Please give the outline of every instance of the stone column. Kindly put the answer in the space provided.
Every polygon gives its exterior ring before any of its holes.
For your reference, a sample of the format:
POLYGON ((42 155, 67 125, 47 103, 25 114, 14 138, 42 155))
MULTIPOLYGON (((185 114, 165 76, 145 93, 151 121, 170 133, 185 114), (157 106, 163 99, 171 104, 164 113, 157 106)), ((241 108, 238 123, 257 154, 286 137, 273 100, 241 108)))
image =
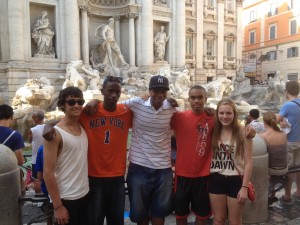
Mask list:
POLYGON ((242 58, 242 47, 244 43, 243 42, 243 27, 242 22, 243 24, 242 17, 243 19, 242 12, 242 1, 237 1, 237 5, 236 10, 237 10, 236 14, 237 22, 237 28, 236 49, 237 54, 236 57, 236 63, 241 62, 242 58))
POLYGON ((268 175, 269 177, 268 170, 268 156, 267 147, 265 141, 257 134, 253 139, 253 166, 251 180, 255 188, 256 192, 256 198, 255 202, 248 201, 247 199, 243 214, 243 223, 248 224, 248 223, 255 224, 265 222, 268 218, 268 175))
POLYGON ((69 62, 73 60, 79 60, 80 58, 80 35, 79 30, 80 32, 79 19, 79 9, 77 3, 77 1, 71 0, 64 0, 65 8, 65 29, 66 49, 66 54, 67 62, 69 62))
POLYGON ((224 49, 223 51, 224 43, 224 0, 218 0, 218 29, 217 38, 218 36, 217 43, 217 68, 218 70, 222 70, 223 69, 223 65, 224 49))
POLYGON ((140 41, 138 45, 138 52, 140 53, 139 58, 139 62, 142 64, 139 66, 149 66, 153 64, 153 17, 152 10, 153 6, 152 5, 153 1, 151 0, 138 0, 138 4, 142 6, 142 8, 140 14, 140 32, 140 41))
MULTIPOLYGON (((267 35, 267 33, 265 31, 267 15, 266 16, 264 12, 259 12, 261 13, 257 14, 257 18, 261 18, 260 21, 260 31, 257 30, 255 35, 256 37, 255 38, 256 42, 258 41, 257 38, 257 33, 260 32, 260 40, 265 40, 265 35, 267 35)), ((263 2, 265 3, 261 3, 261 8, 268 8, 269 6, 269 2, 263 2)), ((261 41, 260 41, 260 47, 264 47, 266 42, 267 43, 269 42, 261 41)), ((279 60, 278 58, 278 54, 277 56, 277 60, 279 60)), ((249 44, 248 42, 247 44, 249 44)))
POLYGON ((203 67, 203 2, 199 1, 195 4, 197 4, 197 21, 196 30, 197 34, 196 39, 196 47, 195 45, 196 51, 196 62, 197 68, 195 69, 202 69, 203 67))
POLYGON ((120 37, 121 36, 120 31, 120 20, 121 20, 120 16, 117 16, 113 17, 115 22, 114 26, 115 25, 114 29, 115 27, 114 33, 115 31, 115 39, 119 47, 121 48, 120 37))
POLYGON ((87 7, 83 5, 79 5, 81 12, 81 43, 82 59, 84 64, 89 64, 89 51, 88 34, 88 7, 87 7))
POLYGON ((12 61, 24 61, 24 38, 23 34, 27 32, 24 32, 23 23, 24 20, 23 15, 23 0, 9 0, 8 3, 8 21, 9 43, 9 50, 10 54, 9 59, 12 61))
MULTIPOLYGON (((57 29, 57 40, 61 40, 56 43, 57 49, 57 55, 59 59, 60 57, 61 62, 63 65, 67 63, 67 57, 66 55, 67 53, 65 33, 66 31, 65 27, 66 25, 64 22, 63 23, 65 14, 64 16, 65 7, 63 2, 62 2, 58 5, 57 10, 57 20, 60 21, 61 21, 60 26, 57 26, 56 24, 57 29)), ((57 24, 59 23, 55 23, 57 24)))
POLYGON ((185 0, 177 0, 176 3, 176 41, 175 45, 176 49, 176 63, 175 67, 180 68, 185 66, 185 57, 186 53, 185 49, 185 37, 186 33, 185 28, 186 28, 185 7, 185 0))
POLYGON ((137 15, 132 13, 130 13, 125 16, 129 19, 129 65, 134 66, 135 66, 135 33, 134 18, 138 16, 137 15))

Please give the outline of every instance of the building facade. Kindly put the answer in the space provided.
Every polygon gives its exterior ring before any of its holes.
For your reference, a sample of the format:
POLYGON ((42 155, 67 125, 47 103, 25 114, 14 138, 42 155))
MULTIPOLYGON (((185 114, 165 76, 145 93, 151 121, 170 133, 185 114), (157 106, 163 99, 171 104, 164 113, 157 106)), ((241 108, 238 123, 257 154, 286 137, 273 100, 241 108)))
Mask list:
POLYGON ((183 70, 185 66, 189 69, 193 83, 203 84, 224 76, 231 78, 236 76, 236 70, 239 66, 242 58, 242 0, 206 0, 200 1, 192 0, 102 0, 2 0, 0 4, 0 86, 1 96, 6 102, 13 97, 18 87, 25 84, 27 79, 46 77, 58 91, 64 79, 66 66, 71 61, 81 59, 84 64, 90 64, 90 54, 92 50, 99 42, 96 37, 95 32, 100 24, 106 24, 110 18, 114 18, 114 34, 116 42, 120 48, 125 60, 129 65, 138 67, 140 71, 155 74, 161 65, 168 65, 173 71, 183 70), (53 45, 53 54, 38 53, 41 47, 36 44, 39 39, 35 37, 35 30, 38 21, 46 20, 50 27, 46 33, 51 33, 52 40, 45 40, 46 43, 53 45), (155 61, 153 39, 163 25, 169 38, 165 48, 164 62, 155 61))
POLYGON ((242 57, 242 45, 243 41, 242 24, 242 0, 208 0, 198 1, 186 1, 186 64, 191 68, 195 68, 195 71, 193 81, 196 83, 206 83, 214 80, 220 77, 227 77, 231 79, 236 76, 236 71, 239 67, 242 57))
POLYGON ((282 81, 291 80, 300 80, 300 57, 299 53, 300 39, 300 31, 299 26, 300 20, 300 1, 294 0, 245 0, 243 7, 244 34, 243 55, 243 64, 245 75, 252 78, 253 82, 259 82, 267 80, 270 77, 275 77, 276 71, 282 81))

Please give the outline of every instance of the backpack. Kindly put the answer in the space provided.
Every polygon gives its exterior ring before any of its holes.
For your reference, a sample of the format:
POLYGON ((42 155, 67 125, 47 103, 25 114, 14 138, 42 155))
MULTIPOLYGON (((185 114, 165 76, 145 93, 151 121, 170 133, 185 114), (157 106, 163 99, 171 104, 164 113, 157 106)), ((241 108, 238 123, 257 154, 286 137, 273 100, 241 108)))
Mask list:
POLYGON ((6 139, 3 143, 0 143, 0 145, 4 145, 5 147, 10 148, 4 144, 12 137, 12 136, 15 132, 14 130, 6 139))

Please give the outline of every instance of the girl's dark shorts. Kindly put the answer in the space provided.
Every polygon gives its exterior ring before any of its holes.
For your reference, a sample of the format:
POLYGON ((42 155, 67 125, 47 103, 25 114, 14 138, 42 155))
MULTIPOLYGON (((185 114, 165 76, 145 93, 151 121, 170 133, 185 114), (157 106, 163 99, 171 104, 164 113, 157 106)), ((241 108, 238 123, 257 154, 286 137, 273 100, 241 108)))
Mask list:
POLYGON ((228 176, 222 175, 218 173, 212 173, 209 178, 208 187, 209 193, 214 194, 223 194, 228 196, 232 198, 237 198, 238 192, 240 191, 242 184, 242 180, 240 176, 239 175, 235 176, 228 176))

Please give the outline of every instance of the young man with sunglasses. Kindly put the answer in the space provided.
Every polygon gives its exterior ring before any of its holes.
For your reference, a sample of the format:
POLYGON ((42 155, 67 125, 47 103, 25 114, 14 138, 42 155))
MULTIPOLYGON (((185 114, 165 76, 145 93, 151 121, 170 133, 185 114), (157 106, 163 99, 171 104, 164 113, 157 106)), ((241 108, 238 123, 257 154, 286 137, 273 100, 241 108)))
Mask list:
POLYGON ((78 120, 83 108, 84 101, 82 91, 76 87, 68 87, 60 91, 57 106, 65 113, 65 117, 61 121, 56 124, 54 131, 54 139, 51 141, 44 141, 44 178, 54 209, 54 215, 57 224, 69 224, 73 225, 82 224, 86 224, 85 211, 87 207, 87 195, 89 191, 88 178, 87 153, 88 147, 88 141, 86 133, 80 124, 78 120))

